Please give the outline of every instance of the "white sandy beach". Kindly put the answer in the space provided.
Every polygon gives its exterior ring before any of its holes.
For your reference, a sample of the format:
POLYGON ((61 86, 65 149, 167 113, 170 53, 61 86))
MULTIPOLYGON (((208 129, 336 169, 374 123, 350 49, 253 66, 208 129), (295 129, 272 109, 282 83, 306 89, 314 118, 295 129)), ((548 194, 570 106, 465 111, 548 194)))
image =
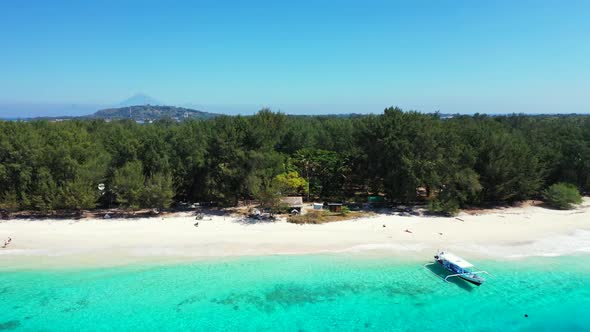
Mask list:
POLYGON ((11 236, 12 242, 6 249, 0 249, 0 266, 7 268, 28 268, 52 266, 98 266, 145 262, 163 262, 234 256, 324 253, 348 253, 429 259, 435 249, 444 248, 470 257, 500 259, 516 259, 529 256, 554 256, 590 252, 590 198, 585 198, 584 203, 575 210, 560 211, 534 206, 498 209, 479 215, 460 214, 457 218, 388 215, 381 214, 374 217, 316 225, 295 225, 284 221, 251 223, 238 217, 206 216, 195 228, 194 217, 187 213, 159 218, 125 219, 39 220, 9 220, 0 223, 0 241, 11 236))

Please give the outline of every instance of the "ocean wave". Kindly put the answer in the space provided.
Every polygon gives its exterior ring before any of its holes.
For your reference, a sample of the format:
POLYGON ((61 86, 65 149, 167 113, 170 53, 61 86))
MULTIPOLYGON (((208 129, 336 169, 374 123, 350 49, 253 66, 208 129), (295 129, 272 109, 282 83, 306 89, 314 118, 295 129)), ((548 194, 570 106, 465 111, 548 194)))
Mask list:
POLYGON ((52 253, 48 250, 38 249, 2 249, 4 250, 0 250, 0 255, 10 255, 29 256, 49 255, 52 253))
POLYGON ((421 251, 425 249, 429 248, 429 246, 421 243, 415 244, 409 244, 387 243, 371 243, 365 244, 357 245, 343 249, 323 250, 320 252, 341 253, 352 252, 375 251, 417 251, 421 251))
POLYGON ((533 241, 520 244, 490 245, 483 246, 479 245, 466 245, 461 247, 461 250, 477 252, 492 257, 515 258, 538 257, 555 257, 583 253, 590 253, 590 231, 584 230, 578 230, 568 235, 556 235, 543 238, 533 241))

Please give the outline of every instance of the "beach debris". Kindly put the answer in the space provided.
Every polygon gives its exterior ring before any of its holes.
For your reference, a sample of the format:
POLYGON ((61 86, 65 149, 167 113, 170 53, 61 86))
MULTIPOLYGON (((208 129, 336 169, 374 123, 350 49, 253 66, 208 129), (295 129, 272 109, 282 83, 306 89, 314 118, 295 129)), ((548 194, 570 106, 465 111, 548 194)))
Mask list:
POLYGON ((408 229, 407 229, 405 230, 404 231, 404 232, 409 233, 414 233, 408 229))
POLYGON ((456 217, 455 218, 455 219, 460 221, 464 222, 464 220, 460 218, 456 217))
POLYGON ((199 225, 199 222, 197 222, 193 225, 196 227, 200 226, 199 225))
POLYGON ((387 225, 383 224, 383 228, 387 227, 385 226, 387 225))
POLYGON ((437 233, 442 236, 444 234, 441 232, 437 233))
MULTIPOLYGON (((252 208, 254 209, 251 209, 249 214, 248 215, 249 218, 258 219, 258 220, 262 219, 262 211, 256 208, 252 208)), ((225 221, 225 216, 224 219, 225 221)))
POLYGON ((12 240, 11 237, 8 237, 8 239, 4 241, 4 245, 0 248, 5 248, 10 244, 12 240))
POLYGON ((112 217, 108 214, 109 213, 105 214, 103 218, 105 219, 109 219, 112 217))

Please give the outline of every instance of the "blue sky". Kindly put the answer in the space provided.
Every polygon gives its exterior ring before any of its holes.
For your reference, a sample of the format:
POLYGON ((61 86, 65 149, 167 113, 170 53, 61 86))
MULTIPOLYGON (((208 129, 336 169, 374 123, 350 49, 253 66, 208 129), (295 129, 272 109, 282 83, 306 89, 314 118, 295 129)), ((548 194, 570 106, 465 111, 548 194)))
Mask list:
POLYGON ((44 114, 88 112, 85 108, 112 105, 140 91, 167 104, 190 105, 210 111, 251 113, 264 106, 290 113, 377 113, 391 105, 428 112, 439 110, 446 113, 505 112, 551 113, 590 112, 590 1, 452 1, 448 0, 414 1, 129 1, 124 0, 74 1, 0 1, 0 115, 13 116, 27 113, 44 114))

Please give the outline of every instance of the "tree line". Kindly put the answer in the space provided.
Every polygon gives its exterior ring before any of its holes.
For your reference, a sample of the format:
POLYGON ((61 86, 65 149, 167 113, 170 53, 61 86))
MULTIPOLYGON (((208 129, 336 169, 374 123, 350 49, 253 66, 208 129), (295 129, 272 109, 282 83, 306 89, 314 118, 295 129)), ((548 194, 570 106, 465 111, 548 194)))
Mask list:
POLYGON ((263 110, 252 116, 222 116, 207 120, 193 120, 180 123, 167 120, 141 125, 129 120, 107 122, 102 120, 0 122, 0 208, 16 210, 90 209, 100 207, 168 207, 174 202, 212 201, 231 206, 244 199, 272 200, 275 195, 303 195, 312 199, 351 201, 363 201, 367 195, 384 195, 389 202, 404 203, 416 201, 419 188, 433 211, 453 211, 469 205, 515 201, 539 196, 550 185, 560 182, 570 183, 583 191, 590 190, 590 116, 458 115, 451 118, 387 108, 383 114, 351 117, 293 116, 263 110), (100 183, 104 184, 105 190, 97 190, 100 183))

